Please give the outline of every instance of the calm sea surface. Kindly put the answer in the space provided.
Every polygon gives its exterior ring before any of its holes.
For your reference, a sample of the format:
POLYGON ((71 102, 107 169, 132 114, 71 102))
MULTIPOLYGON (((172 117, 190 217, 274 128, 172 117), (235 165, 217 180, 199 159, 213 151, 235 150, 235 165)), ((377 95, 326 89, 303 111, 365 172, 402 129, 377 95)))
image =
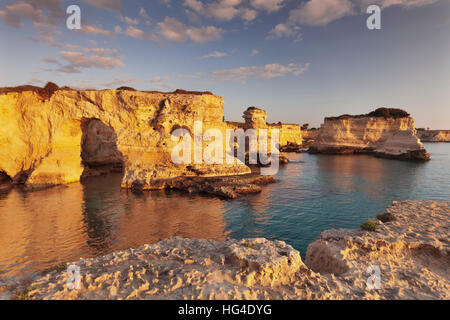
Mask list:
POLYGON ((315 240, 322 230, 332 228, 356 228, 368 218, 382 212, 394 200, 421 199, 450 200, 450 144, 424 144, 433 157, 429 163, 419 163, 380 159, 368 156, 341 156, 294 154, 290 156, 292 163, 281 169, 277 177, 278 183, 265 187, 261 194, 248 196, 232 201, 203 196, 191 196, 184 193, 161 191, 138 194, 120 189, 121 175, 116 175, 90 179, 82 183, 29 193, 14 190, 8 194, 0 194, 0 276, 34 272, 59 263, 77 260, 81 257, 89 257, 157 241, 172 236, 221 240, 228 236, 237 238, 250 237, 261 237, 284 240, 299 250, 304 258, 308 244, 315 240))

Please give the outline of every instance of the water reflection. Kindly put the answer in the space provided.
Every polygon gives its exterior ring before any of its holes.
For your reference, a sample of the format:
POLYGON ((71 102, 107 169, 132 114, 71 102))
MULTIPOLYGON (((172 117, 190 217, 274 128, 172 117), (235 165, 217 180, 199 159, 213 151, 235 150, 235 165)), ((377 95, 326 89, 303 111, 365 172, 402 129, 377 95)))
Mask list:
POLYGON ((14 190, 0 201, 0 273, 10 275, 20 272, 34 272, 60 262, 77 260, 81 257, 95 256, 116 250, 139 246, 145 243, 151 243, 173 236, 222 240, 225 238, 225 223, 223 219, 223 200, 205 197, 191 197, 182 193, 161 191, 141 194, 120 190, 121 175, 87 179, 82 183, 30 193, 14 190))
POLYGON ((81 183, 30 193, 13 190, 7 194, 0 194, 0 274, 12 275, 21 272, 33 272, 60 262, 77 260, 81 257, 95 256, 112 251, 154 242, 173 236, 222 240, 228 235, 236 238, 249 237, 261 237, 284 240, 299 250, 304 257, 308 244, 315 240, 322 230, 332 228, 356 228, 368 218, 382 212, 393 200, 418 199, 449 200, 450 162, 450 144, 427 144, 426 148, 433 155, 429 163, 417 163, 382 159, 366 156, 327 156, 303 154, 291 155, 293 162, 282 168, 277 176, 277 183, 264 187, 261 193, 230 201, 175 192, 160 191, 137 194, 120 189, 121 175, 115 175, 88 179, 81 183))
POLYGON ((338 194, 355 192, 362 193, 369 195, 375 199, 384 194, 387 190, 391 191, 412 190, 418 185, 422 170, 425 164, 418 162, 409 162, 394 160, 386 160, 364 155, 351 155, 333 156, 319 155, 317 158, 317 178, 325 193, 329 193, 331 189, 338 194))

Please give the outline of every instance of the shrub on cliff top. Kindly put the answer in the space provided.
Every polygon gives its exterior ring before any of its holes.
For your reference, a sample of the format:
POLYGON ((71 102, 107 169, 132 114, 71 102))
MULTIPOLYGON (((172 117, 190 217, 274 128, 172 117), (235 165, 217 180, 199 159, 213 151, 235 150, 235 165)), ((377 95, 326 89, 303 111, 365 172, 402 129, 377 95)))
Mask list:
POLYGON ((395 118, 393 119, 401 118, 405 118, 410 116, 410 114, 405 111, 401 109, 391 108, 379 108, 374 111, 367 114, 367 116, 374 117, 395 118))
POLYGON ((363 230, 370 231, 375 231, 377 229, 378 225, 376 221, 374 220, 369 220, 365 222, 359 227, 363 230))
POLYGON ((0 94, 3 94, 11 92, 15 92, 19 93, 29 91, 35 92, 37 93, 45 100, 49 99, 53 94, 55 92, 59 89, 58 85, 52 82, 48 82, 43 88, 37 87, 38 86, 26 85, 14 87, 10 87, 0 88, 0 94))
POLYGON ((118 88, 115 90, 121 91, 119 90, 130 91, 135 91, 137 90, 131 87, 123 86, 118 88))
POLYGON ((367 114, 356 115, 352 115, 346 114, 336 117, 328 117, 324 119, 332 120, 349 119, 354 118, 375 117, 382 117, 386 119, 389 118, 397 119, 400 118, 405 118, 410 116, 410 114, 405 111, 401 109, 391 108, 379 108, 367 114))

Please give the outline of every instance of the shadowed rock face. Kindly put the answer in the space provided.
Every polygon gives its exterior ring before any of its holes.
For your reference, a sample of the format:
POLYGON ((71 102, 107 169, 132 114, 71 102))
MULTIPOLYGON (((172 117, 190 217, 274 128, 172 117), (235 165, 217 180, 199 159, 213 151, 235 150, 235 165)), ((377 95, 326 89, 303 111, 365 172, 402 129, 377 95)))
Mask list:
POLYGON ((413 118, 407 117, 388 118, 382 117, 354 116, 342 116, 334 118, 326 118, 313 145, 309 148, 311 153, 347 154, 360 153, 367 153, 376 155, 382 157, 406 160, 429 160, 430 157, 417 137, 413 118))
POLYGON ((95 176, 111 172, 123 172, 123 155, 117 148, 117 136, 114 130, 97 119, 83 119, 81 125, 83 134, 82 138, 81 153, 82 163, 84 167, 83 177, 95 176))
MULTIPOLYGON (((95 165, 123 162, 125 174, 122 187, 131 187, 137 180, 141 183, 182 176, 216 176, 237 175, 250 173, 250 169, 242 163, 227 166, 202 164, 194 170, 188 165, 174 165, 171 159, 171 150, 180 142, 171 140, 171 132, 175 126, 186 127, 193 133, 194 121, 203 121, 203 131, 213 128, 225 131, 226 125, 223 121, 223 98, 206 93, 179 92, 175 93, 143 92, 126 90, 80 91, 59 89, 44 97, 36 90, 29 91, 25 89, 18 92, 11 89, 0 93, 0 171, 11 177, 14 184, 25 184, 30 188, 39 188, 78 181, 87 167, 95 165)), ((204 142, 203 149, 208 145, 204 142)))

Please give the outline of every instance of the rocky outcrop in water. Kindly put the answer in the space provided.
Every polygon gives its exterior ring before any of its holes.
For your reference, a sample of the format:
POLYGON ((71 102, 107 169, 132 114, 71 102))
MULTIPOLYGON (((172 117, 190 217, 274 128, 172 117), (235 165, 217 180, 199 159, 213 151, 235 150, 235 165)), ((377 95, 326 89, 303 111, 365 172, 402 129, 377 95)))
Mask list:
POLYGON ((417 131, 417 135, 419 139, 423 142, 450 142, 450 130, 424 130, 418 129, 417 131))
POLYGON ((253 239, 217 241, 174 238, 132 249, 114 252, 102 257, 82 259, 72 264, 80 268, 80 290, 68 290, 67 283, 70 275, 64 272, 69 264, 45 271, 45 275, 32 279, 0 278, 0 298, 43 299, 450 299, 450 242, 448 236, 450 217, 450 202, 426 201, 393 202, 386 210, 386 214, 380 217, 375 231, 335 229, 324 231, 319 238, 308 247, 305 264, 298 251, 281 241, 271 241, 264 239, 253 239), (367 272, 369 267, 380 270, 379 287, 374 279, 369 279, 373 274, 367 272))
POLYGON ((304 141, 304 146, 305 148, 309 148, 315 141, 318 138, 320 130, 315 128, 313 129, 302 130, 302 134, 304 141))
MULTIPOLYGON (((194 133, 194 121, 202 121, 202 133, 211 128, 224 132, 228 126, 223 121, 223 99, 208 92, 189 92, 180 90, 172 93, 148 92, 125 90, 79 91, 51 86, 43 89, 29 86, 16 88, 4 88, 0 90, 0 171, 1 179, 14 184, 24 184, 29 189, 45 187, 77 181, 83 176, 96 175, 106 170, 104 166, 112 166, 112 170, 125 170, 122 187, 131 188, 134 184, 147 185, 147 190, 153 184, 158 185, 157 181, 179 177, 202 176, 223 176, 249 174, 251 170, 245 165, 237 160, 234 164, 219 164, 175 165, 171 159, 171 151, 180 142, 172 140, 171 132, 179 127, 194 133)), ((202 151, 209 145, 206 141, 202 146, 202 151)))
POLYGON ((347 154, 362 153, 373 154, 382 157, 406 160, 429 160, 430 157, 417 136, 413 118, 412 118, 402 110, 381 108, 367 115, 353 116, 346 115, 332 118, 326 118, 314 143, 310 148, 310 153, 347 154))
POLYGON ((267 130, 270 139, 271 130, 279 130, 279 150, 286 152, 294 152, 302 149, 303 141, 301 126, 297 124, 273 123, 267 123, 267 111, 254 107, 249 107, 243 114, 244 123, 236 122, 227 122, 228 128, 235 130, 240 128, 244 130, 252 129, 256 130, 263 129, 267 130))

